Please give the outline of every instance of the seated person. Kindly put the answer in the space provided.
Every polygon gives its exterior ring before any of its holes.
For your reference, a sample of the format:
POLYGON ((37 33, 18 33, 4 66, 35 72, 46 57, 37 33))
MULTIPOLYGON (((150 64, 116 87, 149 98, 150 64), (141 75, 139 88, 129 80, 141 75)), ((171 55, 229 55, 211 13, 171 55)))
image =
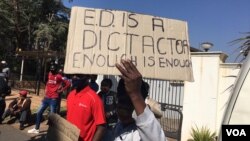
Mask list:
POLYGON ((19 97, 15 99, 11 102, 6 110, 2 116, 2 120, 9 116, 14 116, 18 118, 19 118, 20 126, 20 128, 18 129, 23 130, 24 128, 24 124, 27 120, 31 113, 30 107, 31 105, 31 99, 27 97, 27 93, 29 93, 25 90, 23 90, 19 92, 19 97))

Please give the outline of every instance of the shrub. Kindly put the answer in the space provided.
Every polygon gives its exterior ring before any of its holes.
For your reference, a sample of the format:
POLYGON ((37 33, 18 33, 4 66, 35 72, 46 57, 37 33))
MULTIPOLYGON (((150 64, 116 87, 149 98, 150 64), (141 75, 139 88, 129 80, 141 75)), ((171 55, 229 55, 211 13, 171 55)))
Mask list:
POLYGON ((187 140, 189 141, 216 141, 216 133, 214 132, 212 133, 207 127, 203 127, 203 126, 199 129, 196 125, 196 128, 193 128, 192 126, 191 131, 192 129, 191 133, 192 139, 187 140))

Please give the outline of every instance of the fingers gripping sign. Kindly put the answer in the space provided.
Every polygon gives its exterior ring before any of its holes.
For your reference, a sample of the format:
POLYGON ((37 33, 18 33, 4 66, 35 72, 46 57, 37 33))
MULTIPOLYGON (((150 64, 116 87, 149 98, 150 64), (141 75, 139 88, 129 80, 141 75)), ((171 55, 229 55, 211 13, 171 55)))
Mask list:
POLYGON ((116 64, 117 69, 121 72, 122 76, 121 74, 122 79, 124 79, 124 81, 127 93, 129 94, 133 93, 137 93, 140 92, 141 85, 142 81, 142 77, 141 73, 140 73, 132 62, 131 60, 121 60, 121 64, 116 64))

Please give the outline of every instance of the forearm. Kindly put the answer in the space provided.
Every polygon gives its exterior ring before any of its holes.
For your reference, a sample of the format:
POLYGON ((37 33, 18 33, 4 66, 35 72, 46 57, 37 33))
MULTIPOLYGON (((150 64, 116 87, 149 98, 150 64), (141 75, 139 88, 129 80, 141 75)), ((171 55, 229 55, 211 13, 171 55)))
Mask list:
POLYGON ((134 92, 130 94, 129 95, 131 100, 134 106, 136 114, 139 115, 144 112, 144 110, 146 106, 145 102, 143 98, 140 93, 141 92, 134 92))
POLYGON ((13 100, 9 105, 8 108, 12 108, 13 110, 13 107, 16 103, 17 105, 17 100, 13 100))
POLYGON ((70 87, 71 83, 67 80, 64 80, 64 84, 65 84, 63 88, 62 87, 62 91, 63 91, 70 87))
POLYGON ((105 128, 104 125, 98 125, 94 136, 93 139, 93 141, 101 141, 102 138, 105 132, 105 128))

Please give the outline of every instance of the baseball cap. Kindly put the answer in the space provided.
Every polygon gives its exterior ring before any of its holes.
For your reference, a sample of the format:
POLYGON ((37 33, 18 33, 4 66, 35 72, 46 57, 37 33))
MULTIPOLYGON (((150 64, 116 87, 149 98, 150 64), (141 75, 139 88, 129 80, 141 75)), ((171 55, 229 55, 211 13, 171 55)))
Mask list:
POLYGON ((27 96, 27 92, 28 93, 26 90, 22 90, 18 93, 23 96, 27 96))

